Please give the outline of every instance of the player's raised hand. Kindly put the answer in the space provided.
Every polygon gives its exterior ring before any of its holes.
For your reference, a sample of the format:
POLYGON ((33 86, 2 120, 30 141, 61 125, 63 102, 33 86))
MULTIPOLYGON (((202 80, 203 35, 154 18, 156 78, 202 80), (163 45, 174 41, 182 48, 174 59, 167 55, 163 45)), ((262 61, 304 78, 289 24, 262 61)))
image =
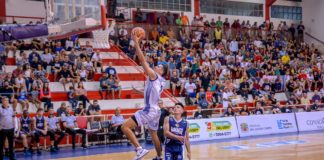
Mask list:
POLYGON ((139 44, 140 38, 140 36, 139 38, 135 32, 132 32, 131 36, 133 41, 134 41, 135 44, 139 44))

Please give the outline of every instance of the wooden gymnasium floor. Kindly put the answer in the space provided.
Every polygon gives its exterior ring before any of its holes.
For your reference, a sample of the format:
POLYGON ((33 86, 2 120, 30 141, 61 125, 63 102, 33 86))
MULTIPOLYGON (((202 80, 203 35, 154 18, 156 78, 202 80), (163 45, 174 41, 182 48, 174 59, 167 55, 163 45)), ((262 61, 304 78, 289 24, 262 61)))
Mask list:
MULTIPOLYGON (((240 139, 230 140, 226 142, 204 142, 191 145, 192 153, 192 160, 324 160, 324 132, 320 132, 318 133, 311 133, 296 135, 278 135, 274 136, 240 139)), ((64 160, 131 160, 136 152, 121 152, 119 153, 99 154, 93 155, 70 158, 64 158, 64 160)), ((150 150, 152 151, 142 160, 151 160, 155 154, 154 150, 150 150)))

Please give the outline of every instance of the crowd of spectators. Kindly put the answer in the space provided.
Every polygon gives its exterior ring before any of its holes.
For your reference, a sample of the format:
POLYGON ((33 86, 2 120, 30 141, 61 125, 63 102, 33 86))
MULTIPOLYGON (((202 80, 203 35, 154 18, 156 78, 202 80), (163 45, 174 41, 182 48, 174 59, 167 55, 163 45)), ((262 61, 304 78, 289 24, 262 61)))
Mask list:
MULTIPOLYGON (((171 91, 174 96, 185 96, 187 105, 196 104, 203 109, 223 106, 226 110, 225 116, 242 113, 246 115, 252 114, 264 114, 264 106, 271 106, 273 113, 297 111, 292 105, 303 105, 305 111, 323 110, 324 92, 323 86, 324 78, 323 73, 324 67, 322 55, 314 45, 305 43, 303 39, 305 27, 301 21, 298 25, 281 22, 276 28, 273 23, 268 21, 261 24, 254 22, 235 20, 231 22, 226 18, 218 17, 216 22, 213 18, 210 22, 202 17, 194 17, 189 27, 188 17, 183 14, 173 21, 177 23, 169 22, 164 13, 159 19, 160 25, 133 24, 145 28, 147 36, 141 43, 142 50, 147 57, 149 65, 153 67, 161 64, 168 67, 168 74, 166 78, 170 79, 171 91), (247 101, 254 104, 255 108, 251 113, 244 108, 236 114, 235 107, 240 103, 246 103, 247 101), (287 99, 278 99, 277 93, 283 93, 287 99), (166 24, 160 23, 166 20, 166 24)), ((116 29, 125 34, 115 35, 113 41, 130 57, 137 61, 134 47, 129 34, 133 26, 129 28, 118 24, 116 29)))
POLYGON ((43 41, 36 39, 32 40, 29 44, 22 40, 0 44, 0 96, 9 98, 10 101, 16 109, 17 104, 21 104, 22 110, 28 109, 32 103, 37 108, 44 108, 46 112, 48 109, 53 107, 51 92, 49 85, 50 81, 59 82, 62 84, 72 108, 75 109, 80 100, 85 108, 89 102, 87 96, 87 91, 84 89, 83 82, 93 81, 96 73, 104 73, 102 78, 100 80, 100 92, 107 92, 106 98, 108 98, 108 94, 111 94, 113 99, 117 93, 116 98, 120 98, 121 91, 120 90, 119 80, 116 69, 112 66, 112 62, 104 71, 102 57, 99 51, 93 49, 89 42, 86 42, 86 46, 80 47, 79 41, 77 37, 72 37, 68 39, 60 41, 43 41), (9 55, 12 54, 15 60, 16 69, 11 72, 7 72, 7 60, 9 55), (45 105, 40 105, 42 101, 45 105))

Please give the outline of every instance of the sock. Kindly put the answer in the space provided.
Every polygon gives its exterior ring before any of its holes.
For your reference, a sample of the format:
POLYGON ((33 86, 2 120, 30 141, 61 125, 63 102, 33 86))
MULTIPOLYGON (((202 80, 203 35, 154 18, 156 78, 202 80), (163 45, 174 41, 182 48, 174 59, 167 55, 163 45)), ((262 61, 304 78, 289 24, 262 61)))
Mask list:
POLYGON ((141 145, 140 147, 138 147, 137 146, 136 151, 142 150, 142 149, 141 145))

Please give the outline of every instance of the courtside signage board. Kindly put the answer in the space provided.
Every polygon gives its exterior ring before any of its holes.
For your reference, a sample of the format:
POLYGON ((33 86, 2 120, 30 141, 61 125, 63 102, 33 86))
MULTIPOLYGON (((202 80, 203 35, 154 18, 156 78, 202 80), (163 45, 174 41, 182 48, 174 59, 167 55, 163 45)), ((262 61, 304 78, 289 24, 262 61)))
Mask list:
POLYGON ((262 115, 240 116, 236 116, 237 120, 238 130, 240 137, 253 136, 258 135, 262 135, 273 134, 282 133, 297 132, 297 127, 295 117, 293 113, 288 113, 286 114, 282 114, 262 115))
POLYGON ((204 119, 188 120, 189 126, 189 135, 190 141, 198 141, 211 140, 218 139, 233 138, 237 138, 238 134, 236 122, 234 117, 227 117, 225 118, 214 118, 204 119))
POLYGON ((324 111, 319 111, 321 112, 304 112, 296 113, 296 117, 298 125, 299 131, 307 131, 320 130, 324 130, 324 111))

